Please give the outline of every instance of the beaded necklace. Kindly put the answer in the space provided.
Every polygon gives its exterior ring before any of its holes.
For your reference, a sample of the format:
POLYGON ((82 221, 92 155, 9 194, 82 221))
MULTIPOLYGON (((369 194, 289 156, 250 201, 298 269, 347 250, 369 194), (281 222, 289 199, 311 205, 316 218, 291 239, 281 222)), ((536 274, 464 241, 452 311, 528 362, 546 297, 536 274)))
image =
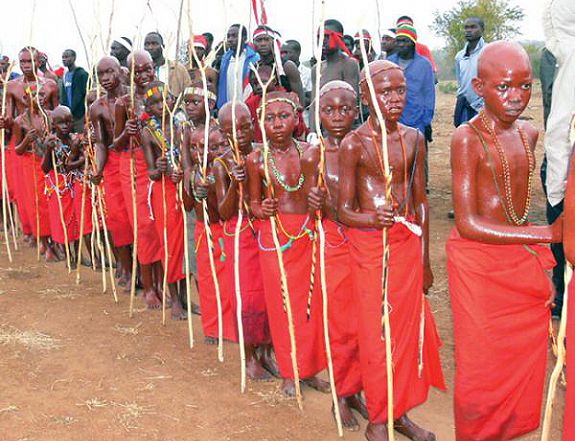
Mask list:
POLYGON ((168 144, 166 140, 162 130, 155 116, 151 116, 147 121, 146 128, 160 146, 161 149, 165 152, 169 162, 174 169, 179 161, 180 151, 176 144, 171 145, 171 149, 172 153, 169 155, 170 146, 166 145, 168 144))
MULTIPOLYGON (((401 206, 396 210, 399 212, 404 210, 404 216, 407 217, 408 213, 408 206, 407 202, 409 193, 409 182, 407 172, 407 155, 402 133, 398 128, 397 130, 402 151, 404 170, 404 195, 401 206)), ((382 175, 385 175, 384 169, 385 170, 382 157, 381 147, 377 140, 377 136, 371 118, 368 118, 368 125, 370 130, 372 141, 375 146, 375 150, 377 155, 380 168, 382 175)), ((392 188, 391 195, 392 201, 397 202, 398 198, 393 193, 393 186, 392 188)))
MULTIPOLYGON (((301 189, 303 185, 305 180, 304 176, 303 171, 300 171, 300 175, 296 186, 291 186, 287 184, 285 175, 281 174, 276 166, 275 160, 270 149, 269 156, 269 162, 273 173, 277 181, 284 190, 288 192, 295 192, 301 189)), ((294 139, 294 143, 297 150, 300 158, 301 158, 303 154, 303 150, 300 145, 298 141, 294 139)))
MULTIPOLYGON (((520 218, 516 213, 512 195, 512 188, 509 163, 504 150, 494 130, 489 124, 485 112, 481 111, 479 117, 484 127, 489 133, 493 140, 503 169, 503 184, 505 196, 505 204, 502 199, 502 205, 507 216, 515 225, 521 225, 527 223, 531 201, 531 192, 535 166, 534 156, 524 133, 519 127, 518 130, 526 155, 528 164, 528 182, 527 195, 523 214, 520 218)), ((498 192, 499 194, 499 188, 495 179, 498 192)))

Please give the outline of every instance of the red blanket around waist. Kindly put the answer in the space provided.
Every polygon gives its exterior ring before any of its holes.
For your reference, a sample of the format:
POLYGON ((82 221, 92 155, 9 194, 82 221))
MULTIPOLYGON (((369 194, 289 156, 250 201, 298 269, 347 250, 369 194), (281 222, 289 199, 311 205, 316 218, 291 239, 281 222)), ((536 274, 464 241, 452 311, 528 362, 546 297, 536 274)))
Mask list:
POLYGON ((20 156, 21 166, 20 178, 23 192, 17 197, 22 198, 22 204, 27 213, 26 218, 30 226, 31 232, 35 237, 39 234, 40 237, 51 236, 51 224, 48 203, 48 201, 44 193, 45 187, 45 175, 41 167, 41 158, 29 153, 20 156), (37 221, 39 224, 39 232, 37 232, 37 221))
MULTIPOLYGON (((52 187, 55 186, 55 174, 52 169, 45 177, 45 183, 48 194, 44 196, 48 201, 50 224, 50 228, 52 240, 60 244, 65 244, 67 238, 68 244, 78 239, 79 234, 79 230, 74 212, 74 204, 72 195, 72 191, 69 187, 60 192, 60 204, 58 201, 58 195, 52 187), (66 235, 62 223, 63 219, 66 230, 66 235)), ((63 188, 63 176, 58 173, 59 186, 63 188)))
POLYGON ((545 374, 550 310, 544 305, 551 292, 551 283, 545 271, 555 266, 549 247, 529 246, 531 252, 521 245, 493 245, 463 239, 454 227, 447 243, 448 271, 456 348, 455 405, 456 433, 459 441, 497 441, 507 440, 536 429, 539 424, 545 374))
MULTIPOLYGON (((202 314, 202 324, 205 336, 218 338, 218 322, 216 293, 210 264, 205 225, 203 221, 197 220, 195 228, 195 237, 198 274, 199 295, 202 314)), ((214 264, 219 285, 222 308, 222 315, 223 337, 228 340, 238 342, 235 312, 232 307, 233 285, 224 282, 224 265, 228 258, 227 251, 223 249, 222 227, 218 224, 210 224, 214 249, 214 264)))
POLYGON ((120 174, 120 162, 121 154, 112 149, 108 150, 108 159, 103 174, 104 178, 103 183, 104 188, 107 213, 106 220, 108 229, 111 234, 113 242, 116 247, 120 247, 132 244, 133 240, 133 231, 128 216, 128 210, 131 210, 131 198, 126 202, 123 195, 120 174))
MULTIPOLYGON (((162 257, 161 252, 161 243, 152 219, 150 217, 150 208, 148 204, 149 176, 146 162, 143 151, 137 147, 134 152, 135 162, 136 184, 136 199, 138 231, 138 259, 140 263, 145 265, 160 261, 162 257)), ((121 152, 120 173, 123 197, 126 202, 127 213, 130 224, 133 229, 134 225, 132 202, 132 194, 130 168, 131 155, 130 152, 121 152)))
MULTIPOLYGON (((295 331, 297 361, 300 377, 305 378, 313 376, 325 368, 326 360, 323 339, 321 295, 318 282, 314 287, 311 308, 311 318, 307 320, 307 307, 310 282, 312 251, 312 243, 307 232, 302 238, 293 241, 282 254, 287 280, 295 331)), ((265 291, 266 304, 273 343, 282 378, 293 378, 291 358, 291 345, 289 336, 287 316, 283 305, 278 258, 273 244, 270 220, 261 222, 260 247, 260 261, 265 291)), ((296 236, 312 226, 306 215, 290 215, 282 214, 280 217, 283 228, 288 234, 296 236)), ((281 246, 288 243, 288 239, 281 229, 278 222, 278 233, 281 246)))
POLYGON ((177 199, 177 187, 171 180, 165 179, 165 192, 162 190, 162 180, 150 184, 152 187, 152 204, 155 227, 162 246, 161 252, 162 260, 162 264, 167 272, 167 283, 174 283, 185 278, 183 271, 184 245, 183 237, 184 227, 183 216, 181 210, 181 204, 177 199), (164 193, 166 202, 166 221, 167 245, 164 241, 164 193), (168 256, 167 269, 165 263, 165 249, 166 245, 168 249, 168 256))
MULTIPOLYGON (((426 400, 430 386, 445 389, 439 356, 440 341, 430 309, 423 297, 423 266, 421 250, 421 239, 399 223, 388 230, 388 240, 390 249, 388 291, 394 374, 394 416, 397 418, 426 400), (425 301, 425 320, 423 354, 423 370, 421 378, 418 373, 419 347, 422 301, 425 301)), ((382 339, 382 231, 370 231, 349 229, 350 248, 354 265, 354 282, 360 305, 359 331, 361 359, 364 387, 371 423, 383 423, 387 421, 387 384, 385 343, 382 339)))
MULTIPOLYGON (((239 271, 240 289, 242 304, 242 321, 244 333, 244 339, 247 344, 259 345, 269 343, 271 340, 267 317, 262 272, 260 265, 257 238, 257 234, 259 230, 259 223, 258 219, 253 219, 250 224, 244 215, 239 240, 239 271)), ((223 230, 224 248, 226 252, 226 261, 224 267, 223 279, 231 292, 232 309, 236 315, 237 305, 235 291, 235 273, 234 269, 235 255, 234 243, 235 233, 238 217, 224 222, 223 230)))

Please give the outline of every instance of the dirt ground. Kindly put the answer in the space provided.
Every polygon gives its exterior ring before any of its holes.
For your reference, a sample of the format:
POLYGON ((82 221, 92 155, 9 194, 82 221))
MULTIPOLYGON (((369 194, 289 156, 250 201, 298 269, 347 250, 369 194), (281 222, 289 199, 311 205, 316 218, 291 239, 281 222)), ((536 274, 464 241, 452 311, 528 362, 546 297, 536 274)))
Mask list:
MULTIPOLYGON (((283 440, 321 441, 338 439, 331 412, 330 397, 305 389, 304 413, 300 413, 294 401, 284 399, 279 390, 279 382, 263 383, 249 382, 245 394, 240 393, 239 351, 236 345, 226 344, 224 363, 218 363, 215 347, 203 345, 199 316, 193 316, 196 346, 189 350, 186 322, 169 322, 162 327, 160 313, 145 311, 139 297, 134 318, 128 318, 128 297, 123 294, 118 305, 114 304, 110 293, 102 294, 100 274, 83 269, 83 281, 78 287, 62 263, 48 265, 36 261, 35 252, 22 244, 13 263, 9 264, 3 242, 0 251, 0 441, 155 440, 159 441, 214 440, 278 441, 283 440)), ((447 286, 445 242, 452 225, 446 214, 450 209, 449 141, 452 131, 452 111, 456 97, 438 91, 438 103, 434 125, 434 141, 430 148, 431 255, 436 280, 429 297, 443 343, 441 353, 444 371, 450 388, 448 394, 432 390, 428 402, 410 413, 414 420, 436 433, 439 441, 454 440, 452 403, 454 368, 454 343, 447 286)), ((535 86, 536 93, 526 114, 538 128, 543 128, 540 90, 535 86)), ((544 198, 537 180, 531 219, 535 222, 544 222, 544 198)), ((564 388, 559 387, 552 440, 560 440, 564 388)), ((345 432, 348 441, 362 440, 365 424, 362 420, 362 432, 345 432)), ((539 440, 539 433, 534 433, 520 440, 539 440)), ((543 148, 540 141, 538 159, 543 148)))

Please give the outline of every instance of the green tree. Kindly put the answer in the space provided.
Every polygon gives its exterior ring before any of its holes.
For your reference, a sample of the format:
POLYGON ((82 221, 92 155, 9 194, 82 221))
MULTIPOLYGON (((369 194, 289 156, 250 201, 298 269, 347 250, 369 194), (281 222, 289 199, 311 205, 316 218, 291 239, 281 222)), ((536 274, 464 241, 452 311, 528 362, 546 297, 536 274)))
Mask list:
POLYGON ((449 53, 452 58, 465 44, 463 24, 466 18, 473 16, 481 17, 484 21, 485 25, 484 37, 486 41, 492 41, 511 38, 519 33, 518 28, 525 15, 522 7, 510 5, 509 0, 461 0, 452 8, 443 12, 435 11, 433 23, 430 27, 433 32, 446 41, 449 53))

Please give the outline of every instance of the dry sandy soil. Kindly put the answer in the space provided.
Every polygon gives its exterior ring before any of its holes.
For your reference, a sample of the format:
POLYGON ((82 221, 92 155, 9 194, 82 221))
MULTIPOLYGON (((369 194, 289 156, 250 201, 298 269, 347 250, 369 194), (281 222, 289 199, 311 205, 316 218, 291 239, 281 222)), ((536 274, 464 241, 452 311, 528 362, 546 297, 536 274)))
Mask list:
MULTIPOLYGON (((134 319, 128 318, 128 297, 121 297, 119 305, 114 304, 110 293, 102 294, 100 275, 84 270, 82 284, 77 287, 62 263, 48 265, 36 261, 34 250, 22 245, 9 265, 4 246, 0 247, 0 441, 154 440, 161 441, 206 440, 278 440, 337 440, 329 396, 305 389, 304 413, 299 412, 294 401, 284 399, 279 390, 279 382, 263 383, 249 382, 246 393, 240 395, 239 358, 237 345, 225 345, 225 363, 218 363, 215 347, 203 345, 199 317, 193 316, 197 344, 191 351, 188 346, 187 327, 184 322, 169 322, 162 327, 160 313, 144 311, 140 298, 134 319)), ((446 216, 450 207, 449 144, 454 96, 439 92, 434 141, 430 149, 431 250, 436 282, 429 297, 443 343, 441 352, 444 370, 450 389, 448 393, 432 391, 427 403, 411 413, 414 419, 437 434, 439 441, 453 441, 452 389, 454 373, 454 348, 446 271, 445 242, 452 225, 446 216)), ((535 95, 526 114, 538 128, 542 127, 541 95, 535 95)), ((536 181, 532 221, 543 222, 544 201, 540 186, 536 181)), ((560 386, 552 439, 559 441, 564 391, 560 386)), ((345 433, 345 440, 363 440, 363 421, 361 433, 345 433)), ((539 433, 520 438, 525 441, 539 439, 539 433)))

